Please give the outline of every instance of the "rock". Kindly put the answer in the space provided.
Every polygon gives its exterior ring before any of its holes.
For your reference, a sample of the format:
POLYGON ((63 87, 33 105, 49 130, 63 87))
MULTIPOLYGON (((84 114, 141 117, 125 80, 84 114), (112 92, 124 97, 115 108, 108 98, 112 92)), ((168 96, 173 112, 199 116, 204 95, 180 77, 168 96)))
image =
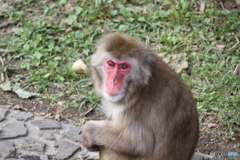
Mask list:
POLYGON ((55 157, 56 160, 65 160, 69 158, 79 149, 80 149, 80 146, 75 144, 64 141, 57 141, 57 143, 53 146, 55 147, 59 148, 58 149, 56 154, 55 157))
POLYGON ((49 160, 48 156, 46 155, 41 155, 40 158, 40 160, 49 160))
POLYGON ((14 117, 19 121, 26 121, 34 117, 34 115, 30 113, 26 112, 20 112, 14 115, 14 117))
POLYGON ((6 114, 10 112, 9 110, 4 108, 0 108, 0 122, 4 120, 5 120, 5 118, 6 114))
MULTIPOLYGON (((62 124, 55 120, 51 119, 44 119, 36 116, 34 117, 35 121, 31 119, 25 122, 19 121, 16 120, 26 120, 32 116, 28 114, 24 114, 20 111, 11 110, 5 109, 2 110, 0 106, 0 114, 3 118, 7 118, 4 122, 0 122, 0 160, 6 160, 4 159, 15 160, 81 160, 84 158, 95 160, 97 160, 97 155, 91 154, 96 152, 90 152, 85 148, 80 147, 82 139, 80 133, 81 135, 81 127, 77 127, 70 124, 62 124), (5 115, 10 112, 7 116, 5 115)), ((213 158, 214 154, 207 155, 199 153, 195 153, 192 160, 223 160, 223 158, 213 158)))
POLYGON ((11 142, 4 142, 4 141, 0 143, 0 157, 5 158, 3 159, 7 158, 11 158, 15 157, 16 149, 14 146, 15 145, 11 142))
POLYGON ((29 139, 24 139, 24 140, 21 146, 21 149, 28 151, 30 151, 43 152, 46 145, 46 144, 37 140, 32 138, 27 138, 29 139))
POLYGON ((63 133, 63 137, 65 137, 76 142, 82 142, 82 136, 80 134, 82 129, 79 127, 72 126, 74 127, 70 127, 68 131, 63 133))
POLYGON ((60 123, 58 121, 50 119, 45 119, 41 120, 37 120, 30 122, 34 125, 37 126, 40 130, 49 129, 61 129, 62 127, 60 123))
POLYGON ((87 74, 88 72, 88 68, 86 64, 80 59, 76 61, 75 61, 72 66, 72 70, 76 72, 76 73, 83 74, 81 73, 87 74))
POLYGON ((62 83, 54 83, 52 84, 58 88, 62 89, 66 87, 66 85, 62 83))
POLYGON ((20 105, 16 104, 15 106, 14 104, 14 109, 19 110, 22 108, 20 105))
POLYGON ((8 124, 7 125, 2 127, 2 132, 0 132, 0 140, 2 139, 15 138, 20 136, 24 136, 27 135, 27 128, 26 128, 24 123, 22 122, 17 122, 8 124))
POLYGON ((37 155, 22 155, 24 156, 20 156, 20 160, 48 160, 48 157, 45 155, 42 156, 41 154, 41 156, 37 155))
POLYGON ((56 139, 52 133, 46 132, 40 132, 39 136, 42 137, 46 140, 56 140, 56 139))

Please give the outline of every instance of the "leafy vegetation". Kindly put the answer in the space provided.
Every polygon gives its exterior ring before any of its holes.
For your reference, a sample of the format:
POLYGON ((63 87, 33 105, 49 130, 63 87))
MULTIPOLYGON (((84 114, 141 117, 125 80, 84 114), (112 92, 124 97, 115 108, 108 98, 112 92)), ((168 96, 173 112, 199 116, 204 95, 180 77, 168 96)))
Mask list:
MULTIPOLYGON (((27 88, 31 86, 35 86, 37 92, 41 93, 54 102, 60 97, 70 95, 74 92, 79 94, 82 98, 81 105, 89 103, 95 106, 99 104, 98 96, 93 93, 91 86, 91 81, 88 75, 80 75, 71 71, 71 66, 74 61, 80 58, 88 64, 92 53, 94 52, 94 45, 97 39, 103 34, 108 32, 117 31, 129 34, 138 37, 144 42, 152 47, 156 54, 167 52, 166 57, 171 57, 177 54, 185 54, 190 66, 179 74, 191 88, 194 94, 197 104, 199 113, 202 120, 207 116, 213 116, 224 125, 228 125, 233 132, 240 126, 240 79, 233 74, 234 69, 240 62, 240 49, 239 45, 240 29, 240 8, 229 10, 222 8, 216 8, 215 5, 207 3, 205 7, 204 11, 199 11, 199 3, 187 0, 172 1, 164 0, 142 0, 128 1, 98 0, 94 1, 78 0, 67 1, 63 0, 58 1, 48 0, 43 1, 27 0, 21 2, 8 1, 4 3, 5 7, 0 12, 0 19, 15 22, 10 31, 2 30, 0 42, 0 52, 7 60, 18 59, 23 60, 19 68, 9 67, 9 69, 16 70, 24 70, 29 72, 23 87, 27 88), (51 94, 51 83, 62 83, 68 86, 68 89, 57 94, 51 94)), ((79 106, 76 102, 71 107, 79 106)))

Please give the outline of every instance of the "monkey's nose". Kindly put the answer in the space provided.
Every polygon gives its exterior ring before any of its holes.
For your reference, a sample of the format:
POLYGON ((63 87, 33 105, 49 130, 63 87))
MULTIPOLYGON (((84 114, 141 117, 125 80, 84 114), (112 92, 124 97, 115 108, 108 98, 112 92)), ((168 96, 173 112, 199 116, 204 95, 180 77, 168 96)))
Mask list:
POLYGON ((115 78, 111 80, 112 85, 113 84, 117 84, 118 82, 119 81, 115 78))

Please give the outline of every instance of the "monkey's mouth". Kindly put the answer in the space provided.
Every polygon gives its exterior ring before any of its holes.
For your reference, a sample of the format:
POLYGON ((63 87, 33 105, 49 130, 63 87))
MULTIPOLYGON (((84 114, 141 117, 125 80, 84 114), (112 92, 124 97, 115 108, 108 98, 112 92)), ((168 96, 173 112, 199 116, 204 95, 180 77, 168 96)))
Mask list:
POLYGON ((120 93, 116 93, 107 91, 107 94, 110 96, 116 96, 120 93))
POLYGON ((115 92, 107 90, 106 89, 106 93, 110 96, 112 97, 117 96, 123 94, 125 93, 123 91, 119 92, 115 92))

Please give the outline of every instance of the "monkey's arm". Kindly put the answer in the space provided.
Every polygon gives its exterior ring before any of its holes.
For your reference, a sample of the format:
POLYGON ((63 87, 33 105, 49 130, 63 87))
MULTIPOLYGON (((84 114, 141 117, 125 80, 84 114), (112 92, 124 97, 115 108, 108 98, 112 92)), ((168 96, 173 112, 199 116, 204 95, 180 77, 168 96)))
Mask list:
POLYGON ((83 141, 83 145, 89 149, 93 148, 97 146, 103 146, 112 150, 119 153, 130 155, 134 156, 145 155, 152 152, 154 147, 154 138, 152 134, 153 133, 149 131, 145 128, 136 123, 129 126, 125 126, 124 128, 113 125, 113 122, 109 121, 88 121, 84 126, 84 127, 82 131, 83 141))

